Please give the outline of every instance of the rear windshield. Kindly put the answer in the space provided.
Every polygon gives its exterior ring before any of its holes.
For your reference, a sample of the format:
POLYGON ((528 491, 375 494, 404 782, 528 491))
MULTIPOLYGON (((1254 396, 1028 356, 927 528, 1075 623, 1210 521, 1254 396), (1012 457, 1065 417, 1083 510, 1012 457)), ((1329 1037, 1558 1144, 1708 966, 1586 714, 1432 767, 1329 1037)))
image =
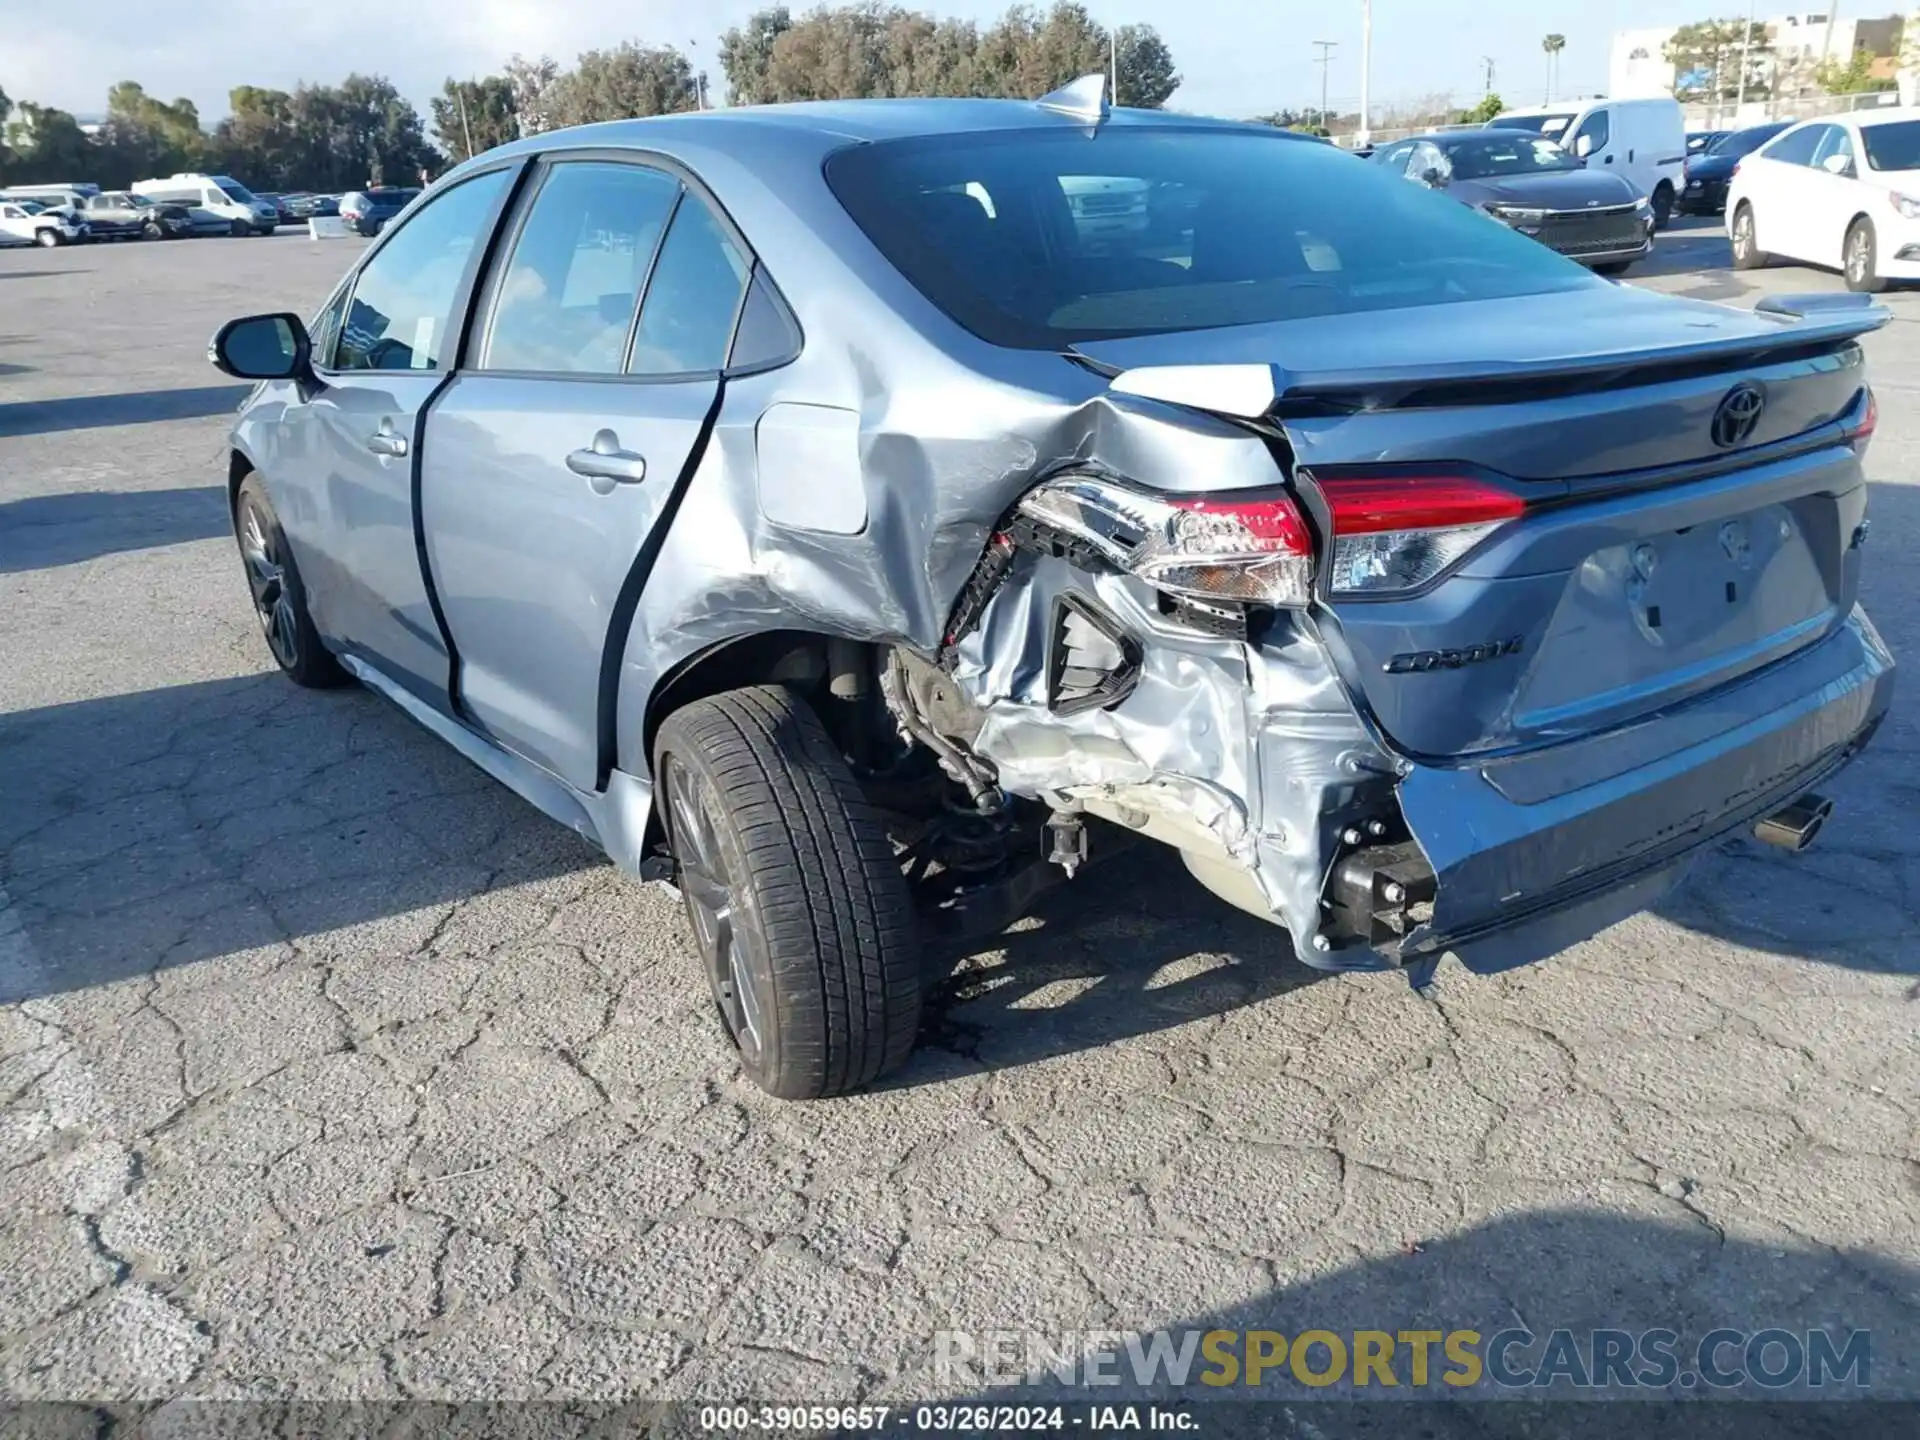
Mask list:
POLYGON ((825 177, 839 200, 887 258, 929 299, 964 327, 995 344, 1058 350, 1079 341, 1555 292, 1598 283, 1581 267, 1465 206, 1325 145, 1255 131, 1114 127, 1089 138, 1081 131, 1026 130, 929 136, 850 147, 829 158, 825 177))
POLYGON ((1920 121, 1904 121, 1863 126, 1861 132, 1868 165, 1877 171, 1900 171, 1920 169, 1920 121))

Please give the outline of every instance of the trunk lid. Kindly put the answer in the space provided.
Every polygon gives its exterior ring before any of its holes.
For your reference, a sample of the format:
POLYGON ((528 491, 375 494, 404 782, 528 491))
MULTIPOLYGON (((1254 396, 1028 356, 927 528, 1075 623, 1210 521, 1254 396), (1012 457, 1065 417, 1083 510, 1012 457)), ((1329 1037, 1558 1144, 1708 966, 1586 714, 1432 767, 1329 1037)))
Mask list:
POLYGON ((1518 493, 1530 507, 1427 588, 1376 599, 1334 595, 1322 585, 1318 623, 1348 685, 1395 746, 1418 759, 1521 751, 1623 725, 1760 669, 1830 635, 1854 606, 1866 488, 1846 431, 1865 411, 1865 374, 1856 337, 1888 318, 1867 304, 1806 300, 1803 313, 1734 310, 1600 284, 1529 299, 1387 311, 1083 345, 1090 359, 1115 367, 1265 363, 1274 366, 1275 419, 1292 453, 1296 485, 1324 535, 1329 521, 1319 482, 1356 475, 1415 484, 1436 474, 1473 476, 1518 493), (1759 412, 1728 428, 1723 411, 1736 387, 1759 395, 1759 412))

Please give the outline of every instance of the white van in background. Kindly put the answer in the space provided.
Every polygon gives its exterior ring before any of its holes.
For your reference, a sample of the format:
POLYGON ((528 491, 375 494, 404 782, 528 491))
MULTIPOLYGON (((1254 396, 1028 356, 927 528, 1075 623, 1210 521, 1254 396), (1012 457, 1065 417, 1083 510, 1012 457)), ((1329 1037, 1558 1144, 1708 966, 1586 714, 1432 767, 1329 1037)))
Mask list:
POLYGON ((1672 98, 1624 100, 1592 99, 1511 110, 1488 122, 1488 128, 1523 128, 1540 134, 1585 161, 1589 167, 1619 174, 1650 202, 1657 230, 1665 228, 1684 185, 1686 131, 1680 104, 1672 98))
POLYGON ((227 221, 233 235, 272 234, 278 222, 278 212, 271 203, 259 200, 242 184, 228 176, 188 172, 162 178, 139 181, 129 188, 136 194, 159 204, 177 204, 208 212, 227 221))

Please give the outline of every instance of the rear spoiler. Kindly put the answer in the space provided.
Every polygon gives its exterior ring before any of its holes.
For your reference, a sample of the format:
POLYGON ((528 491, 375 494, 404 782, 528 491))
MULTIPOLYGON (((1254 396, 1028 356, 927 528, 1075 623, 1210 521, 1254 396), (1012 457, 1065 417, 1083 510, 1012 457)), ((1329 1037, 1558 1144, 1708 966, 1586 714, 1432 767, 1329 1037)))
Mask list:
MULTIPOLYGON (((1864 294, 1814 293, 1765 297, 1753 312, 1777 324, 1770 333, 1726 337, 1639 351, 1619 351, 1533 362, 1445 362, 1388 369, 1312 371, 1275 364, 1241 363, 1142 366, 1123 370, 1071 349, 1068 357, 1109 378, 1110 393, 1159 401, 1239 419, 1259 420, 1284 401, 1343 401, 1397 404, 1418 390, 1449 392, 1460 386, 1591 388, 1650 381, 1660 374, 1704 370, 1784 350, 1815 350, 1838 345, 1889 324, 1891 312, 1864 294)), ((1496 394, 1470 395, 1463 391, 1443 403, 1497 400, 1496 394)))

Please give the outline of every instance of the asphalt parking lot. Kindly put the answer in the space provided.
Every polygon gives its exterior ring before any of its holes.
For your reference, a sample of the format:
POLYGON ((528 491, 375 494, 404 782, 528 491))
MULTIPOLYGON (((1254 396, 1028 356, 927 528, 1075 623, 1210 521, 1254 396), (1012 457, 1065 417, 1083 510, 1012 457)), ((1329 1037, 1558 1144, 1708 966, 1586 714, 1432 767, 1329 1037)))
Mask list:
MULTIPOLYGON (((235 312, 314 307, 359 242, 259 239, 0 253, 0 1194, 0 1394, 16 1399, 665 1397, 905 1400, 967 1390, 931 1365, 939 1330, 1532 1328, 1872 1330, 1872 1394, 1920 1396, 1920 704, 1911 677, 1870 753, 1833 787, 1838 810, 1814 852, 1789 860, 1741 842, 1709 857, 1677 899, 1547 963, 1491 981, 1447 967, 1430 1001, 1392 975, 1321 979, 1290 960, 1283 933, 1225 911, 1168 860, 1130 856, 1113 882, 1067 887, 1004 941, 964 956, 907 1071, 877 1093, 805 1107, 769 1101, 743 1082, 710 1013, 677 902, 626 877, 367 692, 302 693, 270 671, 223 515, 224 426, 243 391, 204 363, 207 335, 235 312)), ((1920 294, 1894 294, 1895 322, 1868 342, 1881 402, 1865 600, 1897 655, 1920 662, 1920 294)), ((1735 276, 1715 230, 1695 222, 1663 237, 1644 284, 1726 304, 1840 281, 1794 268, 1735 276)), ((1545 1433, 1518 1407, 1421 1420, 1425 1435, 1545 1433)), ((1286 1433, 1337 1435, 1374 1423, 1341 1406, 1269 1416, 1286 1433)), ((1867 1432, 1806 1407, 1806 1433, 1867 1432)))

